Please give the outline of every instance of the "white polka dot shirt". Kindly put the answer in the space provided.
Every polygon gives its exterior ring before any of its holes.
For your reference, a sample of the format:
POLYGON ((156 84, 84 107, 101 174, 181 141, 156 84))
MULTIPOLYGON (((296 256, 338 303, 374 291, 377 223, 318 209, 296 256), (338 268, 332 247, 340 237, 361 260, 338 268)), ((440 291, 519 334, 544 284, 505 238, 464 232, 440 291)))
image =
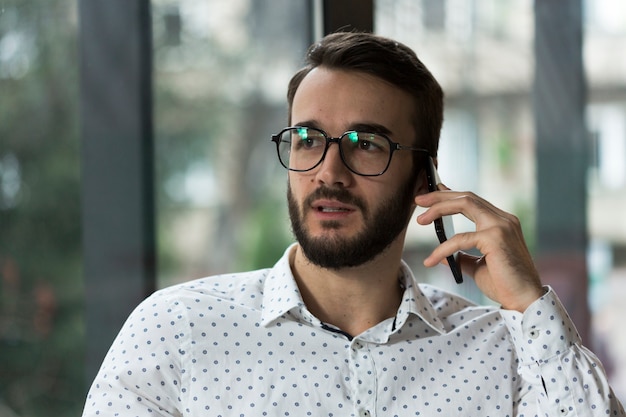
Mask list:
POLYGON ((427 285, 417 285, 410 270, 403 265, 405 293, 397 315, 352 338, 321 322, 306 309, 291 272, 286 254, 273 268, 245 273, 210 277, 160 290, 142 302, 129 317, 109 351, 88 395, 83 416, 246 416, 429 416, 525 417, 542 416, 624 416, 624 410, 610 388, 599 360, 581 345, 580 337, 555 294, 550 290, 523 314, 491 307, 479 307, 458 296, 427 285))

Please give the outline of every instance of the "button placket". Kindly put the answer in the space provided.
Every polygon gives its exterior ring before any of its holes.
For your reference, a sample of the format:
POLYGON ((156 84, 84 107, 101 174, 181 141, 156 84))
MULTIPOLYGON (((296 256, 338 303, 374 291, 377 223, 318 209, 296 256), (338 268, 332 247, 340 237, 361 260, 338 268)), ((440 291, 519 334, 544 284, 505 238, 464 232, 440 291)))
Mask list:
POLYGON ((350 362, 352 374, 353 398, 358 417, 371 417, 375 416, 376 387, 377 379, 374 364, 368 344, 360 340, 354 340, 351 345, 350 362))

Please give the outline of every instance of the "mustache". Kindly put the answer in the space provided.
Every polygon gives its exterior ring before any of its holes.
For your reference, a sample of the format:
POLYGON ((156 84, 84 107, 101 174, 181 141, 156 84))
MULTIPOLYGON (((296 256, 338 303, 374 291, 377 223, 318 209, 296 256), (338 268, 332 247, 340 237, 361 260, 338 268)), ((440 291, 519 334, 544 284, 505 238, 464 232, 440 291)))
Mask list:
POLYGON ((317 189, 306 198, 304 202, 304 207, 310 207, 315 199, 331 199, 339 201, 339 202, 352 205, 358 208, 363 212, 367 211, 365 203, 359 198, 355 196, 345 189, 341 188, 331 188, 324 186, 317 189))

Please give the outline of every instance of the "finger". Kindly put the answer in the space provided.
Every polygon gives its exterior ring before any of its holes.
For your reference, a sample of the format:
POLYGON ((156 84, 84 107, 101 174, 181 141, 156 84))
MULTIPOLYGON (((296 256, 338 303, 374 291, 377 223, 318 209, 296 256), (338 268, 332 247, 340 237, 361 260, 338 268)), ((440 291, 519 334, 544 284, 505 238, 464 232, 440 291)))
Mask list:
POLYGON ((416 196, 414 200, 417 205, 423 207, 429 207, 437 203, 456 196, 460 195, 462 193, 452 191, 446 188, 443 184, 437 185, 439 191, 434 191, 422 194, 416 196))
POLYGON ((461 233, 457 234, 435 247, 429 256, 424 261, 424 265, 427 267, 431 267, 442 263, 446 263, 446 258, 458 252, 467 251, 475 248, 476 244, 475 239, 477 234, 474 232, 469 232, 467 233, 461 233))
POLYGON ((416 199, 417 204, 428 208, 418 218, 418 224, 429 224, 435 219, 448 215, 461 214, 473 222, 478 225, 482 221, 486 224, 490 224, 499 219, 504 219, 509 222, 515 221, 516 217, 494 206, 485 200, 470 192, 438 191, 440 192, 430 193, 424 196, 425 198, 416 199))
POLYGON ((426 225, 431 223, 436 219, 446 216, 458 214, 462 214, 463 215, 472 221, 475 221, 470 216, 466 214, 469 210, 462 201, 455 201, 460 198, 464 198, 462 194, 446 191, 438 191, 439 196, 426 200, 420 199, 418 205, 426 208, 417 218, 417 222, 422 225, 426 225))

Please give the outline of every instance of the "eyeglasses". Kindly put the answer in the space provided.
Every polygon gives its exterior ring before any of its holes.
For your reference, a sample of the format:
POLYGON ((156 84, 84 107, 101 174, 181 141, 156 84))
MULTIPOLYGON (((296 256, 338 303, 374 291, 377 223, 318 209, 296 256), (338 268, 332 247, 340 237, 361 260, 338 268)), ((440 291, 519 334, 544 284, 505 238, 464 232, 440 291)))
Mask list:
POLYGON ((319 165, 324 159, 331 143, 338 143, 341 160, 350 171, 360 176, 380 176, 388 169, 394 152, 400 150, 406 150, 424 152, 429 153, 424 149, 404 146, 392 141, 384 134, 355 131, 348 131, 335 138, 331 137, 319 129, 301 126, 295 126, 286 128, 277 134, 273 135, 271 140, 276 144, 278 156, 282 165, 289 170, 299 172, 305 172, 313 169, 319 165))

